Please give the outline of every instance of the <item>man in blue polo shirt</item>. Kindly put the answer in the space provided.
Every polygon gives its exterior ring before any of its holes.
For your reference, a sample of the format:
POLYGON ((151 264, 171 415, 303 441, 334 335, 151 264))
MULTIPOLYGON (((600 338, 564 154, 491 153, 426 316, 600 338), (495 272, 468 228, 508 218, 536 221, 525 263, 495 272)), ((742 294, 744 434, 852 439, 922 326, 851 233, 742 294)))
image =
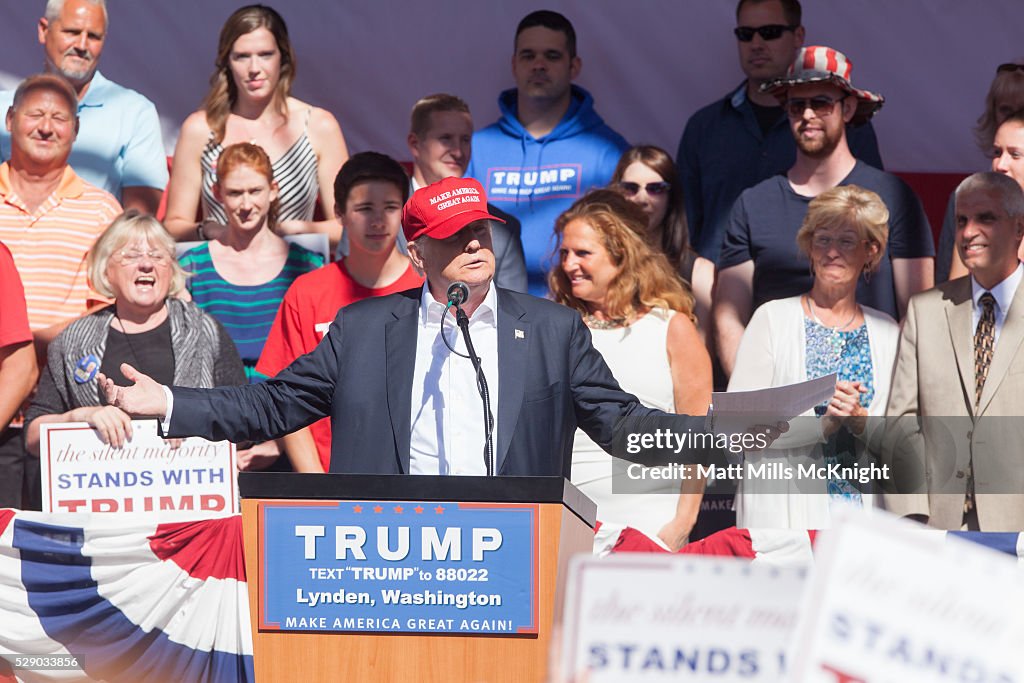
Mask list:
MULTIPOLYGON (((717 263, 731 207, 742 191, 772 176, 785 171, 794 164, 796 149, 783 109, 774 97, 760 91, 762 84, 785 75, 805 37, 799 0, 740 0, 737 7, 736 35, 741 69, 748 78, 729 95, 697 111, 687 122, 678 150, 677 165, 682 179, 691 244, 701 255, 717 263)), ((846 130, 849 147, 854 156, 881 170, 882 165, 874 132, 869 122, 846 130)))
MULTIPOLYGON (((97 69, 107 32, 108 20, 105 0, 65 0, 47 3, 45 16, 38 21, 39 42, 44 46, 46 72, 60 74, 71 83, 77 93, 80 128, 68 162, 80 177, 116 196, 125 209, 133 208, 155 214, 168 179, 166 155, 162 140, 159 120, 154 105, 144 96, 106 79, 97 69)), ((10 158, 11 140, 7 130, 0 130, 0 162, 10 158)), ((0 112, 5 112, 12 105, 14 90, 0 92, 0 112)))

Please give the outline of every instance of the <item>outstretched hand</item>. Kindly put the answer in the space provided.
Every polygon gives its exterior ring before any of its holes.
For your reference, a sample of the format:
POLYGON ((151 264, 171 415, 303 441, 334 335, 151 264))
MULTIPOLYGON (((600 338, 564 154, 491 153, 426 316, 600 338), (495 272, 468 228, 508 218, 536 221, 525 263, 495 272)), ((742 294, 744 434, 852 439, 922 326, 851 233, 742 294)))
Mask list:
POLYGON ((790 425, 788 421, 779 421, 773 424, 758 424, 751 427, 747 430, 747 434, 752 435, 755 439, 755 444, 753 447, 744 449, 750 452, 758 452, 771 447, 773 443, 783 435, 789 431, 790 425))
POLYGON ((127 363, 123 363, 120 367, 122 373, 133 385, 129 387, 117 387, 112 380, 100 372, 96 377, 108 403, 119 408, 133 417, 155 417, 161 419, 166 418, 167 408, 166 397, 162 386, 150 377, 139 371, 127 363))

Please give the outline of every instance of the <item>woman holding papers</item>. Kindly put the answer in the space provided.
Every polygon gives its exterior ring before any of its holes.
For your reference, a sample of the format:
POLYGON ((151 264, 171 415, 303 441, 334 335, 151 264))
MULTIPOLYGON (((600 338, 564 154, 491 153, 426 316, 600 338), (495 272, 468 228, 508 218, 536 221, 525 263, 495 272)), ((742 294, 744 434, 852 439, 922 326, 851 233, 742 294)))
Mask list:
MULTIPOLYGON (((707 412, 711 389, 711 362, 693 321, 693 297, 663 254, 653 251, 644 240, 648 221, 642 209, 613 190, 594 190, 582 198, 558 218, 554 229, 559 238, 559 265, 548 276, 554 300, 579 311, 592 334, 593 341, 622 387, 638 396, 644 404, 671 412, 699 415, 707 412)), ((612 478, 615 471, 616 486, 627 484, 624 465, 614 468, 614 459, 594 444, 582 431, 577 430, 573 449, 572 482, 597 503, 602 527, 595 539, 595 550, 613 541, 624 526, 632 526, 674 550, 684 543, 698 513, 704 483, 691 480, 681 494, 678 480, 651 483, 658 491, 613 495, 612 478)))
POLYGON ((91 288, 114 303, 71 323, 48 347, 48 364, 42 374, 36 396, 26 414, 26 446, 31 453, 39 453, 40 424, 50 422, 87 422, 96 430, 103 441, 119 447, 131 436, 130 417, 116 407, 103 405, 96 377, 101 372, 121 386, 131 385, 119 368, 125 362, 166 384, 200 387, 245 383, 245 376, 237 351, 221 324, 189 302, 174 297, 184 286, 185 274, 174 258, 174 240, 156 219, 131 209, 114 220, 90 250, 86 261, 91 288))
POLYGON ((868 507, 872 502, 870 494, 862 494, 849 480, 834 478, 812 480, 798 477, 797 463, 848 464, 860 446, 852 435, 863 435, 867 416, 884 414, 899 334, 897 323, 888 315, 857 303, 857 283, 868 280, 883 256, 887 244, 889 211, 876 193, 851 185, 830 189, 812 200, 797 236, 798 247, 809 259, 814 281, 810 291, 800 296, 768 302, 756 310, 742 338, 728 391, 741 391, 781 386, 835 373, 839 376, 833 396, 805 415, 819 420, 798 419, 770 450, 747 456, 747 465, 780 460, 795 478, 785 480, 769 471, 764 477, 745 477, 736 498, 737 526, 812 529, 830 527, 833 506, 844 503, 868 507))

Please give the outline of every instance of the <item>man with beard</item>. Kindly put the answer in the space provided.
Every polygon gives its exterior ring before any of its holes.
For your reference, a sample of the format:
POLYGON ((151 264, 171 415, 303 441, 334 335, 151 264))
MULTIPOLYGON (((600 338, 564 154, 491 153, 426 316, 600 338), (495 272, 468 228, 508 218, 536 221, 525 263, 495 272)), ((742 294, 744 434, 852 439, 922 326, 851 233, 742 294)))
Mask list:
MULTIPOLYGON (((731 374, 739 341, 755 308, 766 301, 795 296, 810 289, 812 279, 806 259, 800 257, 795 238, 812 198, 838 185, 856 185, 879 193, 890 211, 888 251, 875 273, 858 284, 857 301, 901 319, 911 295, 932 287, 934 247, 930 228, 919 199, 903 181, 856 159, 847 145, 846 124, 865 122, 884 102, 880 95, 851 86, 852 65, 843 54, 831 48, 814 46, 801 49, 785 77, 762 85, 762 90, 774 95, 783 103, 797 147, 796 163, 786 172, 768 179, 743 192, 734 205, 723 244, 713 312, 717 349, 725 372, 731 374)), ((845 258, 838 250, 834 257, 845 258)))
MULTIPOLYGON (((154 105, 144 96, 106 79, 97 68, 107 34, 108 18, 105 0, 47 0, 44 16, 38 22, 38 38, 44 48, 46 72, 62 76, 71 84, 78 99, 77 112, 82 125, 73 147, 69 163, 83 180, 112 194, 120 200, 125 209, 134 208, 147 213, 155 214, 168 179, 166 153, 163 145, 159 120, 154 105)), ((0 130, 0 162, 11 158, 11 137, 0 130)), ((12 103, 14 91, 0 92, 0 112, 6 112, 12 103)))
MULTIPOLYGON (((736 11, 735 35, 740 67, 746 78, 738 87, 694 113, 687 122, 679 146, 676 160, 683 186, 691 245, 700 255, 717 263, 731 208, 742 191, 789 168, 794 162, 796 149, 782 105, 769 93, 761 92, 760 85, 784 76, 806 38, 800 0, 738 0, 736 11)), ((868 122, 860 126, 847 126, 847 141, 854 156, 878 168, 883 168, 874 130, 868 122)))

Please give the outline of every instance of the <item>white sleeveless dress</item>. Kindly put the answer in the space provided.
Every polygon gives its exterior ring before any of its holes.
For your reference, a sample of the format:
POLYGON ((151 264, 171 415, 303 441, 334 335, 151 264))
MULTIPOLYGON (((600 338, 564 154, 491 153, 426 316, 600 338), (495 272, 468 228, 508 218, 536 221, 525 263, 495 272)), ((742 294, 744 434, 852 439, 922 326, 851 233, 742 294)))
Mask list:
MULTIPOLYGON (((571 480, 580 490, 597 503, 597 517, 602 525, 599 538, 617 537, 619 531, 626 526, 638 529, 656 542, 659 530, 674 516, 679 492, 679 481, 645 481, 643 493, 613 493, 612 480, 613 465, 620 478, 628 463, 614 458, 603 450, 581 430, 577 428, 573 448, 571 480)), ((674 413, 673 386, 667 351, 668 324, 675 312, 656 308, 628 327, 603 330, 592 328, 593 345, 601 353, 616 379, 624 390, 637 396, 644 405, 674 413)), ((595 537, 595 550, 604 542, 595 537)))

